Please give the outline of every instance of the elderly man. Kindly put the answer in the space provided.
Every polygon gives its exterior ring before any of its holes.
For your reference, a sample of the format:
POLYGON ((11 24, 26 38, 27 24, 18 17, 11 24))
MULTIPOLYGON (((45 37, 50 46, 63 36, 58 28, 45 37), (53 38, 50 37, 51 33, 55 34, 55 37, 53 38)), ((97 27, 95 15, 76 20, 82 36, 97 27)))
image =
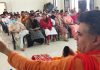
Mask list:
POLYGON ((77 54, 73 56, 69 55, 68 57, 63 58, 60 60, 44 61, 34 61, 33 59, 33 61, 26 58, 8 49, 7 48, 5 44, 1 41, 0 42, 0 52, 1 52, 8 56, 8 62, 14 67, 18 70, 100 70, 100 11, 99 11, 93 10, 95 11, 90 11, 80 14, 79 19, 80 25, 79 23, 79 28, 77 38, 77 42, 78 50, 82 53, 77 54))

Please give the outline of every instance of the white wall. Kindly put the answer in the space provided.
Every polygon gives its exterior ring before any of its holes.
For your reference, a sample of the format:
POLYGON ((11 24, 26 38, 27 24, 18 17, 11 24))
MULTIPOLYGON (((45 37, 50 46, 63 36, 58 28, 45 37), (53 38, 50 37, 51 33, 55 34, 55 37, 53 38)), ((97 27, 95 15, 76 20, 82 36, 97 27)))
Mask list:
POLYGON ((59 4, 60 2, 59 6, 60 5, 59 9, 61 10, 62 8, 64 11, 64 0, 60 0, 59 4))
MULTIPOLYGON (((36 10, 40 9, 38 10, 42 10, 43 9, 43 5, 48 2, 54 3, 53 2, 53 0, 0 0, 0 2, 6 2, 7 6, 7 10, 10 12, 19 12, 23 10, 24 11, 36 10)), ((64 9, 64 0, 57 0, 57 5, 59 10, 64 9)))
POLYGON ((44 0, 0 0, 0 2, 6 2, 7 8, 8 11, 11 12, 9 11, 16 12, 18 11, 19 12, 23 10, 24 11, 36 10, 40 9, 38 10, 42 10, 43 8, 43 6, 46 1, 44 0))
POLYGON ((40 9, 38 10, 42 10, 43 8, 43 7, 45 0, 11 0, 12 4, 12 9, 13 13, 15 11, 23 11, 21 10, 25 11, 36 10, 40 9))
POLYGON ((53 5, 53 0, 45 0, 45 3, 51 2, 53 5))
POLYGON ((58 10, 62 10, 63 9, 64 11, 64 0, 57 0, 57 4, 58 10))
MULTIPOLYGON (((55 0, 58 2, 56 3, 58 7, 58 10, 64 9, 64 0, 55 0)), ((53 5, 53 0, 46 0, 45 3, 47 2, 51 2, 53 5)))

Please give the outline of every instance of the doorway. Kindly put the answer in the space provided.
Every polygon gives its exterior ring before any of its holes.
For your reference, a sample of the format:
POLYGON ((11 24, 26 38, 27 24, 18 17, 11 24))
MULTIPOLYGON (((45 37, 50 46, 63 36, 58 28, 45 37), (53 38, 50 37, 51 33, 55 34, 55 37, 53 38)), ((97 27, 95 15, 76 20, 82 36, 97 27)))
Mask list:
POLYGON ((4 11, 4 9, 8 9, 6 7, 6 3, 4 2, 0 2, 0 13, 1 15, 4 11))

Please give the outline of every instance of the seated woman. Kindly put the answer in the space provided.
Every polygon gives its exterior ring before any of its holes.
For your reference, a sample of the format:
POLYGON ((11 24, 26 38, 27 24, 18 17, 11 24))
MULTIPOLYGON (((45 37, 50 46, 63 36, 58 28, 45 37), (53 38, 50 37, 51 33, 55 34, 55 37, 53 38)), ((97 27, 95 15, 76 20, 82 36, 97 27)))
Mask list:
POLYGON ((43 29, 44 29, 46 36, 46 40, 48 41, 46 41, 49 46, 50 39, 50 36, 53 36, 54 41, 56 38, 57 33, 55 29, 52 24, 51 20, 48 16, 47 18, 47 14, 43 13, 42 18, 40 21, 40 24, 43 29))
POLYGON ((63 21, 66 25, 70 25, 74 24, 73 21, 73 20, 70 15, 66 12, 64 12, 64 14, 62 16, 63 21))
POLYGON ((36 42, 42 44, 44 43, 44 37, 40 30, 40 26, 39 23, 35 18, 34 14, 29 14, 29 20, 28 18, 26 25, 25 23, 27 30, 28 28, 31 38, 31 39, 33 43, 36 42))
POLYGON ((60 39, 60 37, 65 41, 69 40, 68 39, 68 34, 67 36, 68 32, 68 31, 65 27, 60 14, 58 13, 57 12, 55 20, 56 22, 56 27, 58 34, 58 39, 60 39))
POLYGON ((65 12, 62 17, 63 17, 63 21, 65 25, 65 26, 69 33, 68 32, 69 37, 73 37, 72 36, 70 25, 71 25, 75 24, 73 22, 73 20, 70 15, 66 12, 65 12))
POLYGON ((75 25, 70 25, 72 35, 75 40, 76 40, 77 36, 76 38, 77 35, 77 32, 79 28, 79 25, 77 24, 73 24, 75 25))

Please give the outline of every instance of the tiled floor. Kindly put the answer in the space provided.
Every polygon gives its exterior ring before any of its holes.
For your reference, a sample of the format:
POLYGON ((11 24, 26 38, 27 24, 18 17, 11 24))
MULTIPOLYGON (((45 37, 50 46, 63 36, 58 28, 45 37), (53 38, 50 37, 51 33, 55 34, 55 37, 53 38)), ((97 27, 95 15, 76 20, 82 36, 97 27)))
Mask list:
MULTIPOLYGON (((76 43, 74 39, 69 39, 69 41, 67 42, 63 41, 51 42, 50 45, 36 45, 30 48, 27 48, 26 51, 22 52, 23 51, 16 50, 19 52, 23 55, 30 59, 32 55, 37 54, 48 54, 53 57, 54 56, 61 56, 62 52, 62 48, 63 49, 65 45, 67 45, 75 51, 76 51, 76 43)), ((7 58, 4 54, 0 53, 0 70, 8 70, 12 69, 15 70, 8 64, 7 59, 7 58)), ((13 46, 11 41, 11 37, 5 34, 0 34, 0 37, 4 39, 4 40, 9 46, 9 48, 13 50, 13 46)))

